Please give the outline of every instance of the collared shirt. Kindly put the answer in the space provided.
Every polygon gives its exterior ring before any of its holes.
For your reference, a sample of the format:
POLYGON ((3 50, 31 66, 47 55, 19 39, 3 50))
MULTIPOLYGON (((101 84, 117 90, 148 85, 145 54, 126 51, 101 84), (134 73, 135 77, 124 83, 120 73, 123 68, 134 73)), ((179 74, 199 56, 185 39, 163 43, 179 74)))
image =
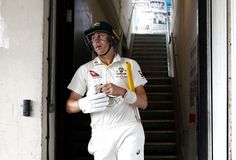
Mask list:
MULTIPOLYGON (((142 85, 144 85, 148 82, 142 73, 140 67, 136 61, 128 58, 124 58, 117 54, 114 58, 112 64, 108 65, 103 64, 98 56, 93 60, 79 67, 67 88, 77 93, 82 96, 86 95, 95 94, 96 90, 96 86, 101 84, 112 83, 116 85, 127 89, 129 88, 128 83, 126 68, 126 62, 130 62, 133 74, 134 84, 135 88, 142 85)), ((132 108, 129 104, 125 103, 122 96, 117 96, 119 97, 110 98, 109 106, 105 111, 91 114, 91 127, 93 128, 105 126, 112 126, 117 124, 136 120, 134 112, 132 108)))

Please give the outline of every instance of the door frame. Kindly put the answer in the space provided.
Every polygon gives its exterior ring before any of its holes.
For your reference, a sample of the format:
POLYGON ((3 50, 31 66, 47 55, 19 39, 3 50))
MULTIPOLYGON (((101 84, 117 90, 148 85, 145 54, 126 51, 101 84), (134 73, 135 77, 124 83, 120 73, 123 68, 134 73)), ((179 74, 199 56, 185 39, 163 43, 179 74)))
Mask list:
POLYGON ((230 90, 231 96, 229 100, 230 101, 229 103, 231 106, 231 136, 229 137, 231 141, 231 154, 229 158, 234 159, 236 159, 236 119, 236 99, 232 97, 236 97, 236 63, 234 63, 235 58, 236 60, 236 54, 235 56, 236 50, 236 19, 235 21, 236 13, 236 2, 235 0, 231 0, 230 3, 230 10, 231 16, 230 25, 231 29, 230 40, 232 41, 228 41, 231 43, 231 54, 230 59, 231 73, 228 75, 232 77, 231 78, 229 87, 232 89, 230 90))
POLYGON ((56 137, 55 133, 56 129, 55 120, 56 97, 56 72, 56 37, 57 37, 56 33, 57 9, 57 0, 50 0, 49 5, 49 15, 48 19, 49 25, 49 30, 48 59, 48 86, 47 107, 47 150, 46 148, 47 154, 47 160, 55 160, 55 145, 56 141, 55 137, 56 137))
POLYGON ((212 55, 212 50, 211 45, 212 37, 211 32, 212 34, 211 13, 212 8, 211 5, 211 0, 207 1, 203 0, 198 0, 198 25, 199 29, 198 34, 198 40, 199 48, 198 46, 199 62, 199 88, 198 95, 199 99, 198 110, 198 145, 197 149, 198 153, 198 159, 205 160, 212 160, 212 146, 213 148, 212 139, 212 100, 211 102, 212 96, 212 84, 211 86, 212 80, 212 63, 211 59, 212 55))
POLYGON ((228 15, 227 0, 213 0, 212 3, 212 121, 213 133, 212 137, 213 143, 213 160, 228 160, 228 87, 228 45, 228 15))
POLYGON ((200 88, 199 95, 200 101, 198 108, 198 153, 199 159, 204 160, 226 160, 228 157, 228 148, 227 144, 228 140, 228 118, 227 120, 228 112, 227 108, 228 106, 228 101, 227 97, 228 93, 227 85, 228 75, 227 76, 228 68, 228 50, 227 46, 228 42, 227 17, 227 0, 219 0, 209 1, 199 0, 199 57, 200 85, 199 83, 200 88))

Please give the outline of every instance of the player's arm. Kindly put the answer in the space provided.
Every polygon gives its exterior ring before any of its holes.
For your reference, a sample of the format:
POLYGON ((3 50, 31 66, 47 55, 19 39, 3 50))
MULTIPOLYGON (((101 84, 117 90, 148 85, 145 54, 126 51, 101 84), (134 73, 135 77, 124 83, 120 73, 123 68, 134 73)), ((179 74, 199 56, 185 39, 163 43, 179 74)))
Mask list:
POLYGON ((135 91, 137 98, 137 99, 133 105, 137 107, 142 109, 146 109, 148 104, 147 100, 147 96, 144 88, 142 85, 140 86, 136 88, 135 87, 135 91))
POLYGON ((79 94, 73 91, 72 90, 66 104, 66 111, 69 113, 76 113, 81 111, 79 107, 78 106, 78 101, 81 97, 79 94))

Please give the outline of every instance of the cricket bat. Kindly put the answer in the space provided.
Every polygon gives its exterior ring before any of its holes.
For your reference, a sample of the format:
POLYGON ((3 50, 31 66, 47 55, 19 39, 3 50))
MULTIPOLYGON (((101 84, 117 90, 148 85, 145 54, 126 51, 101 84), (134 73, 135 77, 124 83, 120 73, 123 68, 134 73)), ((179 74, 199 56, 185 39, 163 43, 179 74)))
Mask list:
MULTIPOLYGON (((126 62, 126 67, 128 82, 129 87, 130 91, 135 92, 133 77, 132 71, 131 64, 130 62, 126 62)), ((141 119, 139 112, 138 107, 132 106, 135 114, 135 116, 138 122, 139 121, 140 123, 141 119)))

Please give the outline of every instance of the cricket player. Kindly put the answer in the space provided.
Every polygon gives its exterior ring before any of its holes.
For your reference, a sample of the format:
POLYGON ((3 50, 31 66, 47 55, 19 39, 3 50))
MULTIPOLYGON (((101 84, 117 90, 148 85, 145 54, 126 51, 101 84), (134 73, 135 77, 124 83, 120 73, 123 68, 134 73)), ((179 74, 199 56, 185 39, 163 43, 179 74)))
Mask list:
POLYGON ((92 133, 91 138, 88 144, 88 152, 93 155, 95 160, 144 160, 144 147, 145 137, 143 127, 141 123, 137 108, 146 109, 147 105, 147 98, 144 87, 147 82, 146 78, 144 77, 138 64, 135 60, 128 58, 121 57, 117 52, 119 37, 110 24, 106 22, 97 22, 84 32, 87 45, 88 45, 96 57, 92 60, 79 67, 68 86, 71 92, 66 105, 66 111, 69 113, 76 113, 81 111, 85 114, 90 114, 91 120, 91 124, 92 133), (133 78, 134 91, 130 90, 126 64, 130 62, 133 78))

